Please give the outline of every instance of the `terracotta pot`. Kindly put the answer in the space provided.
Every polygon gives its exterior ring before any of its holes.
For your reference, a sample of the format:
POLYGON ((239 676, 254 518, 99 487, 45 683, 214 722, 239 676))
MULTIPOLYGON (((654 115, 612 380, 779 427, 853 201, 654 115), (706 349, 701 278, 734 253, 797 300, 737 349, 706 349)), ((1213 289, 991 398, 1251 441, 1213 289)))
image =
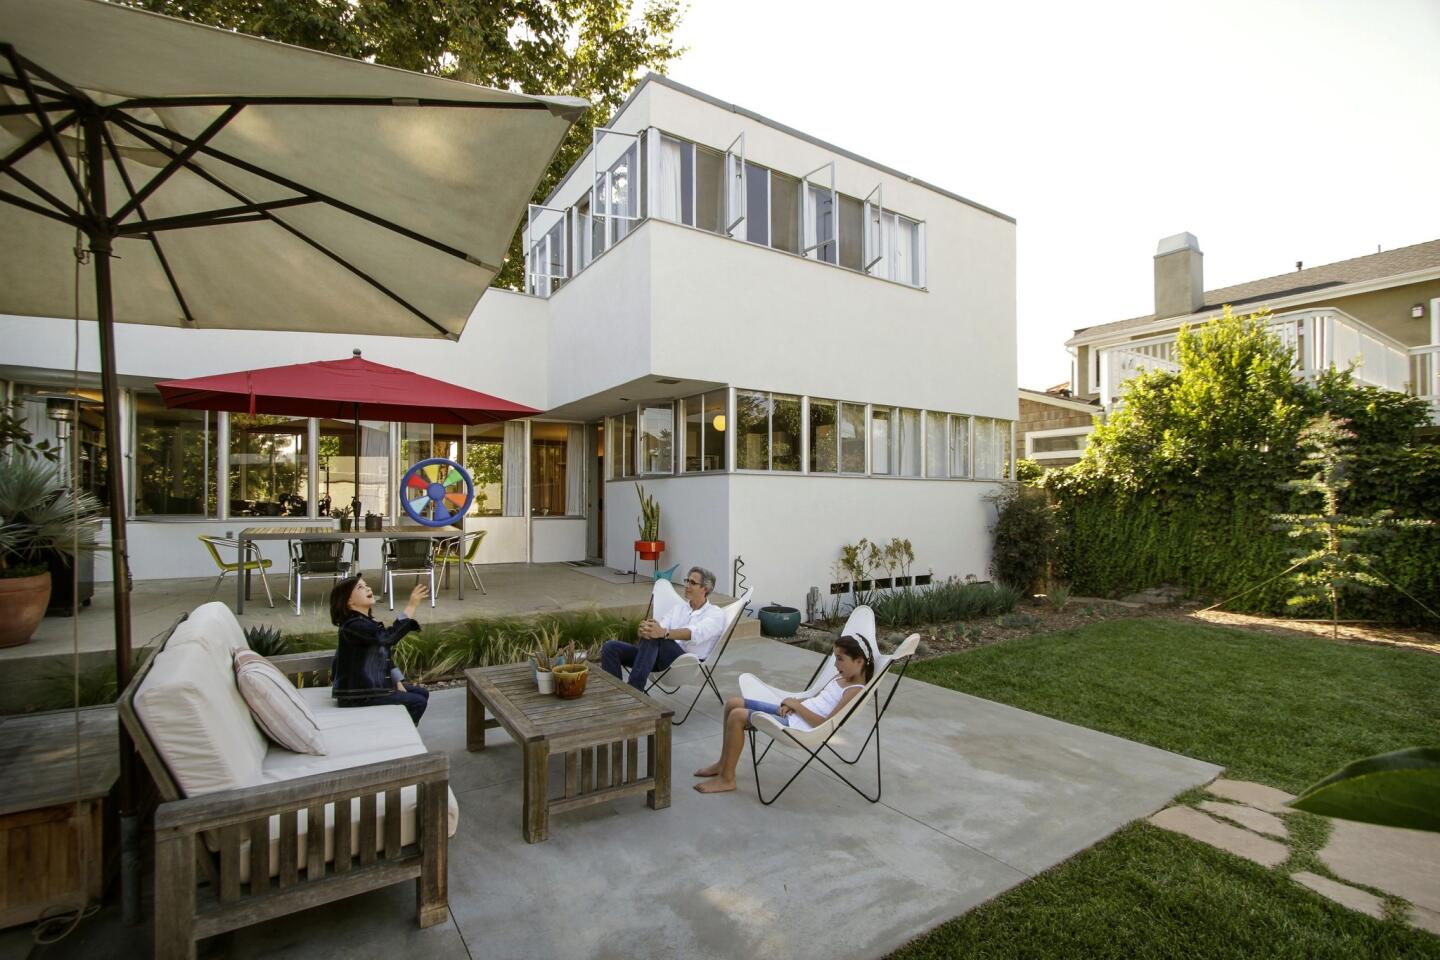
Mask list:
POLYGON ((666 543, 662 540, 650 541, 638 540, 634 542, 634 547, 641 559, 655 561, 663 553, 666 543))
POLYGON ((556 696, 561 699, 574 699, 579 697, 584 693, 588 680, 588 665, 583 663, 563 664, 553 668, 555 691, 556 696))
POLYGON ((0 647, 16 646, 28 642, 44 616, 51 593, 51 574, 47 571, 34 576, 13 578, 0 578, 0 647))

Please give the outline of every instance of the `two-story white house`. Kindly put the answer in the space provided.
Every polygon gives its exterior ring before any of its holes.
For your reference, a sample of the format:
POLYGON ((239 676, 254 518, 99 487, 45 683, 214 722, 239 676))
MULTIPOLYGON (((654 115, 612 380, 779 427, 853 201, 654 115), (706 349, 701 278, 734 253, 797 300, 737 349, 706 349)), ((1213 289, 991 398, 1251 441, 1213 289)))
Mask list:
POLYGON ((987 576, 993 510, 985 499, 1011 471, 1016 400, 1015 223, 1009 216, 653 74, 642 82, 544 204, 532 208, 526 228, 527 290, 485 292, 459 342, 251 331, 199 331, 122 324, 117 343, 127 435, 107 439, 94 401, 73 426, 48 419, 45 397, 73 389, 98 401, 93 325, 80 323, 78 375, 74 329, 50 319, 0 316, 0 379, 9 398, 21 401, 36 435, 59 437, 80 459, 83 482, 99 489, 107 455, 126 459, 133 573, 139 579, 203 575, 198 535, 266 523, 329 522, 323 508, 358 493, 368 509, 395 516, 398 480, 409 465, 428 456, 449 456, 470 466, 481 492, 465 525, 486 531, 481 562, 595 562, 632 570, 639 483, 661 503, 662 566, 699 564, 717 572, 722 592, 732 588, 737 558, 760 600, 802 605, 811 585, 827 592, 840 545, 862 538, 912 540, 916 574, 987 576), (373 360, 422 372, 546 411, 530 420, 472 428, 377 422, 363 425, 358 477, 350 423, 166 410, 152 387, 157 380, 348 356, 354 347, 373 360))

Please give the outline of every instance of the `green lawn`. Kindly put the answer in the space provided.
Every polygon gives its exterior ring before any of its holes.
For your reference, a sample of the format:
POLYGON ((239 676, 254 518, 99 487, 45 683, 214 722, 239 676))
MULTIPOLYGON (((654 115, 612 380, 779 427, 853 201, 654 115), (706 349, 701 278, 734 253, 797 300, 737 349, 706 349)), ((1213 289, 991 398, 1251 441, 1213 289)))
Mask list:
MULTIPOLYGON (((910 676, 1223 765, 1230 776, 1297 791, 1356 757, 1440 740, 1440 657, 1424 653, 1285 637, 1158 620, 1122 620, 1051 635, 1024 639, 915 664, 910 676)), ((1338 907, 1287 880, 1286 869, 1269 870, 1142 822, 904 947, 895 960, 941 957, 1014 958, 1361 958, 1440 957, 1440 938, 1338 907)), ((1325 822, 1298 814, 1288 817, 1299 849, 1322 842, 1325 822)), ((1301 851, 1291 865, 1324 872, 1317 860, 1301 851)))
POLYGON ((1264 634, 1163 620, 1116 620, 1058 634, 1027 638, 914 664, 909 676, 1225 766, 1229 777, 1265 783, 1295 793, 1353 759, 1420 744, 1440 744, 1440 656, 1415 651, 1264 634))

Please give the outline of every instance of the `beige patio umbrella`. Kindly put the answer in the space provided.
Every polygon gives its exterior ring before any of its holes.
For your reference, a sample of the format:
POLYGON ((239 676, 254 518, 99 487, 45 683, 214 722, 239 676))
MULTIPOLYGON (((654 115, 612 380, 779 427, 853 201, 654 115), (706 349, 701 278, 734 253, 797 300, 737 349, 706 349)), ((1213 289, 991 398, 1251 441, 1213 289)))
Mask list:
MULTIPOLYGON (((0 313, 98 320, 107 437, 121 436, 112 324, 122 322, 201 328, 315 331, 458 338, 478 299, 495 275, 534 190, 572 123, 589 106, 583 99, 527 96, 354 61, 93 0, 0 0, 0 290, 0 313), (76 296, 76 250, 86 253, 76 296)), ((130 674, 130 615, 121 457, 110 456, 108 479, 113 554, 117 672, 122 687, 130 674)))

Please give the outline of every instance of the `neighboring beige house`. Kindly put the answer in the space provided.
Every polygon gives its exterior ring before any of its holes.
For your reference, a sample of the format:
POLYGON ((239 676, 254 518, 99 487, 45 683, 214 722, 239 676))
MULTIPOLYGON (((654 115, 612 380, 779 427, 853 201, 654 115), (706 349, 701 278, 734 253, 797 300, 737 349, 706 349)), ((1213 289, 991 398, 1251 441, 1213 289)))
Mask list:
POLYGON ((1036 461, 1045 469, 1064 467, 1078 462, 1083 452, 1097 415, 1103 420, 1104 411, 1095 400, 1078 400, 1072 397, 1069 384, 1062 383, 1042 391, 1019 389, 1019 415, 1016 424, 1016 446, 1024 458, 1036 461))
POLYGON ((1440 239, 1331 264, 1305 268, 1299 262, 1294 272, 1209 291, 1203 290, 1202 254, 1195 236, 1184 233, 1161 240, 1154 260, 1155 306, 1153 314, 1079 329, 1066 345, 1072 356, 1072 393, 1076 399, 1093 399, 1110 410, 1128 378, 1145 369, 1176 369, 1176 338, 1180 325, 1199 323, 1218 316, 1227 304, 1242 312, 1270 309, 1274 329, 1296 353, 1297 375, 1310 378, 1327 368, 1355 363, 1358 382, 1424 397, 1431 403, 1433 422, 1440 423, 1440 239))

